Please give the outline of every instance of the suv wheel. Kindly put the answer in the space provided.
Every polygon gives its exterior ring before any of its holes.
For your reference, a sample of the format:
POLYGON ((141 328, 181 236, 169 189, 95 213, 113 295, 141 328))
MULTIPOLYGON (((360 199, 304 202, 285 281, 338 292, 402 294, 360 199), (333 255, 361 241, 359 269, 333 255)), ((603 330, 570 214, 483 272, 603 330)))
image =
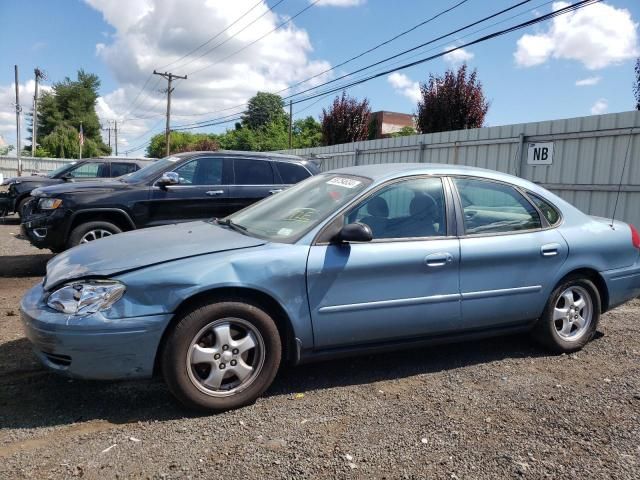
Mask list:
POLYGON ((71 233, 68 242, 68 248, 87 243, 122 232, 122 231, 119 227, 112 223, 104 221, 94 221, 81 224, 74 228, 71 233))
POLYGON ((579 350, 592 339, 597 327, 601 311, 601 301, 597 288, 589 279, 577 277, 569 277, 558 285, 551 294, 544 311, 534 328, 533 334, 544 347, 559 353, 567 353, 579 350))
POLYGON ((169 335, 161 356, 163 374, 170 390, 186 407, 202 410, 219 411, 237 408, 254 402, 271 384, 278 370, 281 358, 281 340, 275 323, 267 313, 258 307, 247 303, 227 301, 222 303, 205 304, 198 306, 182 316, 169 335))
POLYGON ((21 219, 23 216, 23 211, 27 203, 33 199, 33 197, 29 196, 28 196, 19 201, 19 202, 16 208, 16 212, 21 219))

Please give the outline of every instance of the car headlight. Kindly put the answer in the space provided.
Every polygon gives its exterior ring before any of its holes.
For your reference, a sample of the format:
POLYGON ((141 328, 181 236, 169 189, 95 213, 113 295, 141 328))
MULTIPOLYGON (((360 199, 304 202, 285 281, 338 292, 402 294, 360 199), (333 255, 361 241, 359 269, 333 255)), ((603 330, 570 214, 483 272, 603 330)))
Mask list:
POLYGON ((93 281, 84 281, 68 284, 53 292, 47 299, 47 305, 56 310, 68 314, 82 316, 91 314, 108 309, 123 296, 126 288, 122 283, 115 281, 106 281, 97 280, 93 281))
POLYGON ((59 208, 62 204, 62 200, 61 199, 49 198, 41 198, 38 203, 38 208, 41 210, 51 210, 59 208))

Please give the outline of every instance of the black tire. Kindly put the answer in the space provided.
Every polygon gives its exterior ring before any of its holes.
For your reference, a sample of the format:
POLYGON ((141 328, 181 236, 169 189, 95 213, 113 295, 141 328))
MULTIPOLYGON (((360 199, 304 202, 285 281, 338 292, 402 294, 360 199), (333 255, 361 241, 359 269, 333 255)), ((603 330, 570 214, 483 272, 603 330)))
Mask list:
POLYGON ((34 198, 30 196, 27 196, 19 201, 16 207, 16 212, 21 219, 23 215, 23 211, 26 204, 34 198))
POLYGON ((103 230, 108 232, 113 235, 123 232, 116 224, 105 221, 93 221, 78 225, 72 230, 67 243, 67 248, 71 248, 80 244, 83 237, 88 233, 92 231, 98 231, 103 230))
POLYGON ((592 281, 587 278, 579 276, 571 276, 564 279, 552 292, 541 317, 535 325, 532 333, 537 342, 547 349, 557 353, 569 353, 582 349, 593 337, 597 328, 601 312, 601 301, 599 291, 592 281), (571 288, 580 289, 588 294, 591 303, 592 313, 590 321, 580 336, 574 340, 568 340, 562 337, 558 330, 562 320, 554 320, 554 311, 562 293, 571 288))
POLYGON ((191 409, 213 412, 235 409, 253 403, 271 384, 279 369, 282 352, 282 344, 278 330, 272 318, 258 306, 239 300, 232 300, 215 303, 204 303, 196 306, 183 315, 170 332, 161 354, 162 373, 170 391, 182 404, 191 409), (213 396, 202 391, 194 382, 195 375, 191 363, 187 360, 192 342, 208 325, 223 319, 239 319, 249 323, 262 338, 264 351, 264 360, 260 368, 247 386, 230 396, 213 396))

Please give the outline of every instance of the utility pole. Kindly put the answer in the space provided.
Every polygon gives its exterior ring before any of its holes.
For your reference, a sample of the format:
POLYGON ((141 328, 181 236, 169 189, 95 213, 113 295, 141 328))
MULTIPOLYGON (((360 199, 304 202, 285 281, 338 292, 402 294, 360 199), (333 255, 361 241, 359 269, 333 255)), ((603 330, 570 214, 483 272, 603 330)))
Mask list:
POLYGON ((44 78, 44 74, 37 66, 34 70, 35 78, 35 87, 33 108, 32 129, 32 157, 36 157, 37 140, 38 102, 39 80, 44 78))
POLYGON ((292 127, 293 121, 292 116, 293 118, 292 107, 292 100, 290 100, 289 107, 289 149, 293 148, 292 147, 292 127))
POLYGON ((17 152, 18 176, 22 175, 21 143, 20 115, 22 110, 19 99, 19 85, 18 66, 14 64, 15 78, 15 85, 16 103, 15 107, 16 111, 16 132, 17 138, 16 142, 17 152))
POLYGON ((171 99, 171 94, 173 90, 172 85, 173 79, 181 79, 186 80, 188 76, 181 76, 175 75, 171 73, 165 72, 164 73, 158 72, 154 68, 153 74, 161 76, 168 80, 168 86, 166 91, 167 95, 166 127, 165 130, 166 154, 168 156, 170 152, 170 121, 171 99))
POLYGON ((115 156, 118 156, 118 130, 117 121, 118 120, 114 121, 114 126, 115 146, 115 156))

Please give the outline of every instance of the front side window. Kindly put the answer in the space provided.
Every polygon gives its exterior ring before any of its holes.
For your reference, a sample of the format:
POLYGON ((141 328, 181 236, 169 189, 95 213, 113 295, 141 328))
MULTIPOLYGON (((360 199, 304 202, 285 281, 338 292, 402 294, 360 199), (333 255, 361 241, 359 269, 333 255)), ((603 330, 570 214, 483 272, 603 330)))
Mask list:
POLYGON ((528 195, 538 208, 545 217, 548 222, 550 226, 555 226, 560 220, 560 215, 558 211, 549 203, 545 200, 538 196, 528 191, 528 195))
POLYGON ((87 162, 79 164, 76 168, 69 171, 66 175, 72 178, 96 178, 101 176, 100 173, 102 171, 101 166, 106 164, 96 162, 87 162))
POLYGON ((274 180, 273 171, 270 162, 265 160, 235 159, 234 161, 235 183, 238 185, 270 185, 274 184, 274 180))
POLYGON ((180 176, 180 185, 191 185, 195 186, 218 185, 222 184, 222 174, 223 160, 220 158, 203 157, 188 162, 173 170, 180 176))
POLYGON ((445 202, 442 182, 440 178, 416 178, 395 183, 381 190, 357 206, 347 214, 345 221, 349 223, 360 222, 368 225, 371 229, 374 239, 413 238, 440 236, 446 235, 446 227, 445 202))
POLYGON ((462 203, 465 229, 466 234, 502 233, 541 228, 541 221, 537 211, 515 188, 505 184, 489 181, 466 178, 453 178, 462 203))
POLYGON ((311 177, 276 195, 267 198, 226 218, 238 229, 249 235, 274 241, 290 243, 296 240, 347 204, 358 195, 371 183, 370 179, 362 177, 332 174, 324 174, 311 177))

